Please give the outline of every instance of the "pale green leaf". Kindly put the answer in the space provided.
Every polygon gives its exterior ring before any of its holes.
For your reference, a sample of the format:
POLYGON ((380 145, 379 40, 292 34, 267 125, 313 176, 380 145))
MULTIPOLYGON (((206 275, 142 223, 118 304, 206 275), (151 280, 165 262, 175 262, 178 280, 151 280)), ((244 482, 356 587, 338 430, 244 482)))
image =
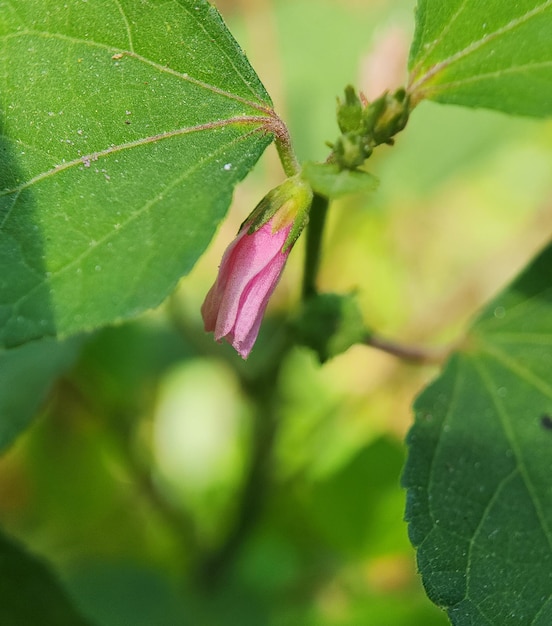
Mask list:
POLYGON ((409 89, 415 101, 426 98, 441 102, 476 107, 486 107, 510 113, 542 117, 552 115, 552 0, 519 0, 515 2, 467 0, 419 0, 416 17, 416 31, 410 57, 411 76, 409 89))
POLYGON ((366 193, 377 188, 379 182, 377 178, 368 172, 360 170, 342 170, 335 164, 307 162, 303 167, 302 172, 303 177, 309 182, 313 190, 324 196, 334 199, 350 194, 366 193))
POLYGON ((408 493, 407 515, 411 540, 418 549, 418 563, 428 595, 437 604, 445 608, 454 625, 487 626, 546 626, 552 623, 552 493, 551 480, 552 438, 552 249, 551 245, 519 279, 494 300, 474 324, 463 346, 453 357, 442 374, 416 401, 416 421, 409 435, 409 456, 404 477, 408 493))
POLYGON ((138 314, 162 301, 205 248, 229 205, 234 185, 246 175, 270 141, 275 118, 269 96, 214 8, 203 0, 138 1, 134 0, 0 0, 0 343, 8 346, 46 335, 64 336, 138 314))

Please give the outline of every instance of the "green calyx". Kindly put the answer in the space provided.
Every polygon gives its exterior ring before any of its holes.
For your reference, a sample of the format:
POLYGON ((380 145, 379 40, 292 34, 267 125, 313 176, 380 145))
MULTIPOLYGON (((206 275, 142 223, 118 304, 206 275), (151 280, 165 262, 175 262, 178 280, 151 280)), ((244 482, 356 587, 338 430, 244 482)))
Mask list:
POLYGON ((276 232, 291 224, 291 228, 282 251, 287 251, 295 242, 308 222, 308 215, 312 202, 313 192, 309 183, 298 174, 289 178, 281 184, 268 192, 240 227, 241 231, 246 225, 248 229, 248 234, 252 234, 272 220, 272 231, 276 232))
POLYGON ((330 145, 332 152, 328 161, 337 164, 339 168, 353 170, 361 166, 370 155, 376 146, 382 144, 393 144, 393 137, 405 127, 410 113, 410 104, 409 97, 404 89, 400 89, 391 95, 388 91, 371 103, 364 103, 351 85, 345 88, 345 99, 338 101, 337 114, 338 125, 342 133, 335 143, 330 145))

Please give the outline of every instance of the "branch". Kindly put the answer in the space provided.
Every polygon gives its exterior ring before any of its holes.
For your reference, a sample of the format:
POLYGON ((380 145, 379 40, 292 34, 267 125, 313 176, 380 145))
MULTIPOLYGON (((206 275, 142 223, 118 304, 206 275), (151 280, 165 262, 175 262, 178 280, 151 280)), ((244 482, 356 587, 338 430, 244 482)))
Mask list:
POLYGON ((365 336, 364 344, 387 353, 409 362, 418 364, 437 365, 442 365, 449 356, 452 350, 452 347, 442 348, 430 348, 425 346, 407 345, 388 340, 373 334, 365 336))

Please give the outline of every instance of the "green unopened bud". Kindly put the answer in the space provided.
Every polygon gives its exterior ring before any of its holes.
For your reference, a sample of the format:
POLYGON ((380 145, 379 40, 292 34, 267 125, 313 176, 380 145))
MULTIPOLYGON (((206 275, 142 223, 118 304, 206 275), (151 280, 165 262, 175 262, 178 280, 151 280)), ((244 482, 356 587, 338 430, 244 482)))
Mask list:
POLYGON ((381 144, 392 144, 394 135, 404 128, 408 120, 410 109, 410 101, 405 89, 399 89, 394 94, 385 93, 380 97, 369 103, 359 97, 352 86, 348 86, 345 90, 345 101, 339 101, 337 112, 337 121, 342 134, 338 138, 333 144, 329 144, 332 150, 329 162, 337 165, 340 170, 357 170, 372 153, 374 148, 381 144))
POLYGON ((377 144, 386 143, 392 143, 393 136, 405 128, 409 115, 409 101, 404 89, 400 89, 392 95, 387 93, 378 100, 382 102, 383 106, 377 117, 374 121, 372 134, 374 139, 377 144))
POLYGON ((345 101, 338 100, 337 119, 339 127, 342 133, 352 132, 358 130, 360 126, 362 115, 362 104, 353 87, 349 85, 345 90, 345 101))

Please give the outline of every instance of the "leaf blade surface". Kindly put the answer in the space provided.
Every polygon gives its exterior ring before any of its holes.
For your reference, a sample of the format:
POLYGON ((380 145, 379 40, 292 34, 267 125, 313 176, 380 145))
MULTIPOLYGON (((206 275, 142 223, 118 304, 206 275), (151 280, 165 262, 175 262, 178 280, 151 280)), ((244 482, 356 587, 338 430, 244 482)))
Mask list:
POLYGON ((552 584, 552 491, 550 487, 550 459, 552 455, 552 385, 549 374, 552 361, 552 247, 548 247, 517 280, 490 304, 475 322, 463 347, 452 358, 439 378, 421 394, 415 405, 416 421, 409 435, 409 456, 403 480, 408 489, 407 517, 411 539, 418 550, 418 565, 429 597, 448 612, 453 624, 493 625, 534 624, 544 625, 550 620, 552 584))
POLYGON ((159 304, 203 252, 230 202, 234 186, 247 174, 271 140, 270 126, 275 117, 269 96, 216 11, 206 1, 148 2, 93 0, 86 3, 27 0, 17 3, 0 1, 0 105, 2 109, 0 195, 0 259, 6 271, 0 282, 0 336, 2 344, 10 347, 41 336, 53 335, 61 337, 124 319, 159 304))
POLYGON ((543 117, 552 115, 552 50, 550 44, 552 29, 552 2, 548 0, 524 0, 513 3, 504 3, 499 0, 483 3, 472 0, 455 0, 444 3, 433 0, 420 0, 418 4, 415 37, 410 54, 410 88, 415 100, 428 98, 439 102, 496 109, 507 113, 543 117))

